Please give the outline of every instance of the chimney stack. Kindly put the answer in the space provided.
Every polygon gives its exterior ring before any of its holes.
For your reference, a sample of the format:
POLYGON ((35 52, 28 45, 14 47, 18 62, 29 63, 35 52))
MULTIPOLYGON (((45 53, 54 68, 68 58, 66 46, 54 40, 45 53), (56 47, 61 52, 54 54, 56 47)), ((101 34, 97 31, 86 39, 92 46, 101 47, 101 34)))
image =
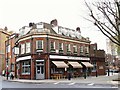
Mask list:
POLYGON ((80 33, 81 33, 80 28, 81 27, 77 27, 76 30, 77 31, 80 33))
POLYGON ((54 26, 58 26, 58 24, 57 19, 55 19, 51 21, 50 24, 54 26))

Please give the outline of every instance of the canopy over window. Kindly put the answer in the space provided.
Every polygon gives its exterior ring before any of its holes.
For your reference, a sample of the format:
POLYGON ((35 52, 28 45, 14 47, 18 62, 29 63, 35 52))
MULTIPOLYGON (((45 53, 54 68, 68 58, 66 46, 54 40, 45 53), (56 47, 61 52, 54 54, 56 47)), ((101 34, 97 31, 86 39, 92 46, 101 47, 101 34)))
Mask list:
POLYGON ((77 62, 68 61, 70 62, 67 62, 73 66, 73 68, 82 68, 82 65, 77 62))
POLYGON ((57 67, 58 68, 68 68, 69 66, 63 61, 52 61, 57 67))
POLYGON ((87 67, 93 67, 93 65, 91 63, 87 62, 80 62, 83 64, 87 67))

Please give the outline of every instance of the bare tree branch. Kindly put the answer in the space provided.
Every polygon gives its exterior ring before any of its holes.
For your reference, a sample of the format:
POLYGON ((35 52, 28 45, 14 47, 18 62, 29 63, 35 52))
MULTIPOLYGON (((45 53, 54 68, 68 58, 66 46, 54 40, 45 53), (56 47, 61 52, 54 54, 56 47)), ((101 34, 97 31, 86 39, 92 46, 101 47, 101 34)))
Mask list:
POLYGON ((119 28, 120 20, 120 2, 116 1, 118 0, 113 0, 113 2, 111 2, 108 0, 100 1, 94 4, 91 4, 95 7, 96 7, 99 12, 99 14, 93 12, 92 8, 88 5, 88 3, 84 0, 86 5, 90 12, 90 16, 93 20, 93 22, 105 36, 109 38, 111 41, 119 46, 120 46, 120 26, 119 28), (102 21, 101 19, 106 19, 102 21), (106 21, 107 23, 107 24, 105 23, 106 21))

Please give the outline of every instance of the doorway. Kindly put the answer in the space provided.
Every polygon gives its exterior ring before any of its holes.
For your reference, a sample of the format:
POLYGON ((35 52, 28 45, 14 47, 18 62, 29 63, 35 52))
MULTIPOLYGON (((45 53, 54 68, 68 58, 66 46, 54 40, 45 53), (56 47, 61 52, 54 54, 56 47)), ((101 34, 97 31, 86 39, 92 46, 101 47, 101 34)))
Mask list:
POLYGON ((44 76, 44 69, 45 71, 44 66, 44 60, 36 60, 36 79, 44 79, 45 74, 44 76))

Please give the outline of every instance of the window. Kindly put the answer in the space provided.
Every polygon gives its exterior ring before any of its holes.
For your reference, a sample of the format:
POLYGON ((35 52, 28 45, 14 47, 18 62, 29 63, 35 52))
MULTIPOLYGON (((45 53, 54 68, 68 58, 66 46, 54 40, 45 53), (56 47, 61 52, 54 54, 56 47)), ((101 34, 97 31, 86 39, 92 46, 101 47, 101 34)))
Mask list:
POLYGON ((44 50, 43 49, 43 40, 40 40, 36 41, 36 49, 44 50))
POLYGON ((96 72, 96 66, 97 68, 96 62, 92 62, 91 64, 93 65, 92 72, 96 72))
POLYGON ((80 46, 80 53, 83 53, 84 51, 84 47, 82 46, 80 46))
POLYGON ((11 70, 14 71, 14 65, 15 64, 11 63, 11 70))
POLYGON ((63 43, 59 43, 59 50, 63 50, 63 43))
POLYGON ((7 53, 10 52, 10 46, 9 44, 6 48, 6 51, 7 53))
POLYGON ((93 50, 97 50, 95 45, 94 47, 93 45, 93 50))
POLYGON ((14 47, 12 50, 12 58, 14 58, 14 53, 15 55, 14 51, 14 47))
POLYGON ((88 54, 89 52, 89 47, 87 45, 85 48, 85 53, 88 54))
POLYGON ((73 46, 73 52, 76 53, 77 53, 77 46, 73 46))
POLYGON ((21 54, 24 54, 25 52, 25 44, 21 44, 21 54))
POLYGON ((30 53, 30 42, 28 43, 26 43, 26 53, 30 53))
POLYGON ((30 74, 30 61, 26 61, 22 63, 22 74, 30 74))
POLYGON ((55 49, 55 42, 51 41, 51 49, 55 49))
POLYGON ((70 44, 67 44, 67 51, 68 51, 72 50, 70 48, 70 44))

